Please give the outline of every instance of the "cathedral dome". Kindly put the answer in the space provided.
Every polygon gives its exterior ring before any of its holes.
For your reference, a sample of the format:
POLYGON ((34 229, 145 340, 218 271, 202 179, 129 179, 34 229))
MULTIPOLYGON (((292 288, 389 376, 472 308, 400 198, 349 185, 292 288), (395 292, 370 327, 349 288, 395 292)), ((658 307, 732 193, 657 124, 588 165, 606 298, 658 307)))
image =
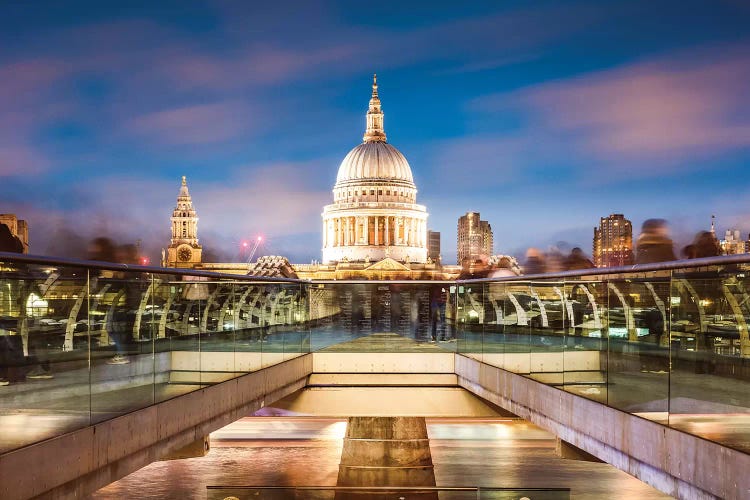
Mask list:
POLYGON ((406 263, 427 263, 427 208, 416 203, 417 190, 409 163, 399 150, 387 143, 384 127, 384 115, 378 94, 377 77, 373 76, 372 96, 366 116, 366 127, 362 143, 353 148, 340 163, 333 191, 333 203, 323 207, 323 263, 346 262, 377 262, 387 258, 406 263))
POLYGON ((406 159, 400 151, 391 145, 383 141, 372 141, 358 145, 349 152, 340 165, 337 176, 337 185, 348 181, 371 180, 398 180, 413 184, 413 179, 411 169, 406 159))

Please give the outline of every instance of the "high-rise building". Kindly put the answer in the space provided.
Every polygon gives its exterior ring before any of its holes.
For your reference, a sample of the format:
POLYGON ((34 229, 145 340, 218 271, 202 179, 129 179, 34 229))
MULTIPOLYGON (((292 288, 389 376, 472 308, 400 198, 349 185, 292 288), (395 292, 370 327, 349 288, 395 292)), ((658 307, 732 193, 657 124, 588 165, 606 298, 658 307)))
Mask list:
POLYGON ((633 250, 632 227, 631 221, 625 219, 623 214, 612 214, 607 217, 601 217, 599 228, 594 228, 593 247, 593 254, 594 264, 598 267, 615 267, 627 265, 631 265, 634 261, 633 250))
POLYGON ((457 252, 458 264, 463 266, 473 264, 476 260, 487 261, 493 252, 493 235, 490 223, 481 220, 479 212, 467 212, 465 215, 460 217, 458 221, 458 229, 457 252))
POLYGON ((15 214, 0 214, 0 224, 3 224, 8 227, 12 236, 18 240, 23 247, 23 252, 24 254, 28 253, 29 246, 28 231, 28 225, 26 221, 18 219, 15 214))
POLYGON ((176 206, 171 217, 171 228, 172 232, 171 241, 166 253, 166 260, 165 265, 171 267, 192 267, 201 262, 202 247, 198 244, 197 229, 198 217, 192 203, 192 199, 188 189, 185 176, 183 176, 176 206))
POLYGON ((440 254, 441 256, 441 233, 437 231, 427 230, 428 250, 428 258, 432 260, 433 262, 437 262, 441 259, 440 254))

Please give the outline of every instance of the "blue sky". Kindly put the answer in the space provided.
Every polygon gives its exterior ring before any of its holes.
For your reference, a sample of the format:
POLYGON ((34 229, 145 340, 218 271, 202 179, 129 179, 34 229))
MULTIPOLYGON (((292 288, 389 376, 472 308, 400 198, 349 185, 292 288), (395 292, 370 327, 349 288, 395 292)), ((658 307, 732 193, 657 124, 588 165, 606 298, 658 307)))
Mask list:
POLYGON ((719 228, 750 231, 750 6, 745 0, 684 1, 474 2, 458 7, 455 2, 282 2, 262 8, 250 2, 102 2, 5 2, 0 28, 0 212, 13 212, 30 222, 32 254, 70 255, 94 235, 108 235, 123 243, 140 239, 154 261, 169 238, 169 220, 182 175, 186 175, 200 217, 199 235, 205 248, 221 261, 236 256, 240 241, 262 233, 268 240, 262 252, 282 254, 299 263, 320 258, 321 208, 329 202, 339 163, 362 136, 372 73, 377 71, 388 139, 408 158, 432 229, 441 231, 444 261, 455 262, 456 219, 468 210, 480 211, 494 228, 496 253, 515 253, 564 241, 591 251, 592 230, 602 215, 624 213, 638 227, 646 217, 668 218, 678 244, 684 244, 716 214, 719 228))

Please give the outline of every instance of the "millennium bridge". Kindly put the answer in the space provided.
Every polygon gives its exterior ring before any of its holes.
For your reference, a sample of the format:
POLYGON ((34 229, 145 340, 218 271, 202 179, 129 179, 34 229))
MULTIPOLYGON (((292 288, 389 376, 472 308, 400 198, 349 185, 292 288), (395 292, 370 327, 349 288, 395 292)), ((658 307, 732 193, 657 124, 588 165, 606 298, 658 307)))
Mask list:
POLYGON ((349 427, 339 484, 371 486, 406 479, 405 487, 427 486, 430 476, 429 447, 425 451, 424 417, 516 415, 555 434, 561 455, 602 460, 677 498, 748 498, 750 494, 750 356, 750 256, 735 256, 541 275, 448 282, 426 281, 308 282, 0 253, 0 498, 53 498, 83 496, 156 460, 205 453, 209 433, 265 407, 306 415, 349 417, 349 427), (375 454, 362 443, 380 441, 382 454, 375 454))

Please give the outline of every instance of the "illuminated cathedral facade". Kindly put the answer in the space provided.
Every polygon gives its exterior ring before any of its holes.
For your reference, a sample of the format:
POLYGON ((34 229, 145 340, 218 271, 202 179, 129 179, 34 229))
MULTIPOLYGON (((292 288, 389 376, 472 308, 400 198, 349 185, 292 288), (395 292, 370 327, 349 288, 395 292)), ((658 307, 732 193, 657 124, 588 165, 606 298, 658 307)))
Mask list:
POLYGON ((366 127, 362 143, 353 148, 341 162, 333 190, 333 203, 322 208, 322 263, 304 264, 291 264, 281 257, 262 257, 255 263, 203 263, 197 235, 198 218, 184 176, 171 220, 172 234, 171 242, 163 257, 163 264, 169 267, 184 267, 236 274, 254 274, 273 275, 271 267, 278 266, 280 274, 307 279, 454 279, 460 270, 459 266, 442 266, 428 258, 427 220, 428 214, 425 206, 417 204, 417 190, 409 163, 400 151, 387 142, 384 127, 384 117, 378 92, 377 78, 375 75, 366 118, 366 127))
POLYGON ((384 126, 384 119, 375 76, 366 119, 366 130, 362 142, 349 152, 340 165, 333 191, 333 203, 323 208, 323 263, 379 261, 388 258, 405 263, 427 263, 427 212, 425 206, 416 204, 417 190, 409 163, 400 151, 387 142, 384 126))

